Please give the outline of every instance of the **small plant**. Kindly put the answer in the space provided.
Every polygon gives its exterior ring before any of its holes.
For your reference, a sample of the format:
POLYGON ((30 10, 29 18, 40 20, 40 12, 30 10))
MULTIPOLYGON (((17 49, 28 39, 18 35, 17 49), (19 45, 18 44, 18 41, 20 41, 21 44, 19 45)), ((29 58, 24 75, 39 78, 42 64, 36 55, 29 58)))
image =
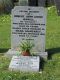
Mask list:
POLYGON ((28 40, 24 42, 23 41, 20 45, 20 49, 22 50, 22 55, 25 56, 30 56, 30 52, 31 50, 34 46, 34 44, 28 40))

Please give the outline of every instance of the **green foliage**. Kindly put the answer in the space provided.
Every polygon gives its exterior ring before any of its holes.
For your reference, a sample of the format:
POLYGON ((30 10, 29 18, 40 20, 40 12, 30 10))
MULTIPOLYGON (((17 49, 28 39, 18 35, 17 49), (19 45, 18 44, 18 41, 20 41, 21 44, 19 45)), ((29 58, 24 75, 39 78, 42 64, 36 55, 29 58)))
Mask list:
POLYGON ((0 15, 0 48, 10 48, 11 42, 10 43, 11 37, 11 17, 9 13, 9 15, 3 14, 4 15, 0 15))
POLYGON ((24 51, 29 51, 30 53, 30 51, 34 46, 34 44, 29 40, 25 40, 27 41, 22 42, 20 45, 21 50, 24 51))

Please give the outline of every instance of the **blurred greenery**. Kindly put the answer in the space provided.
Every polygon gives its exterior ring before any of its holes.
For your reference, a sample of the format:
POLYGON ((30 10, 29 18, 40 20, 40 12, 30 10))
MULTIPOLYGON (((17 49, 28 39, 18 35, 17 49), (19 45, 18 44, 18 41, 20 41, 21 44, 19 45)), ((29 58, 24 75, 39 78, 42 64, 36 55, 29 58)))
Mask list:
POLYGON ((10 48, 10 44, 11 34, 11 17, 9 13, 9 15, 3 14, 4 15, 0 15, 0 48, 10 48))
POLYGON ((13 8, 14 4, 13 5, 13 0, 0 0, 0 14, 5 13, 10 13, 12 8, 13 8))

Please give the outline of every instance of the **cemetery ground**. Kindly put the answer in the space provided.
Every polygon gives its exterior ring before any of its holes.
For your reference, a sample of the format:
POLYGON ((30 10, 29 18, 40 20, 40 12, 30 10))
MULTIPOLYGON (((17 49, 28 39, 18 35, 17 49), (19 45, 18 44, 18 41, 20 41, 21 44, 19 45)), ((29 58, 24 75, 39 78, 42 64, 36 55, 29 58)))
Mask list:
POLYGON ((29 73, 19 72, 12 72, 8 70, 9 62, 10 64, 10 59, 5 57, 4 58, 4 53, 9 49, 11 45, 10 46, 10 42, 11 36, 10 38, 11 30, 11 24, 10 26, 11 22, 11 17, 9 13, 9 15, 5 14, 4 15, 0 15, 0 80, 60 80, 60 17, 58 16, 57 15, 56 9, 55 7, 51 7, 51 9, 49 6, 48 10, 47 23, 46 38, 46 51, 47 51, 49 55, 48 56, 48 60, 43 61, 41 65, 42 67, 42 68, 41 72, 37 73, 39 72, 35 73, 37 72, 33 73, 29 73))

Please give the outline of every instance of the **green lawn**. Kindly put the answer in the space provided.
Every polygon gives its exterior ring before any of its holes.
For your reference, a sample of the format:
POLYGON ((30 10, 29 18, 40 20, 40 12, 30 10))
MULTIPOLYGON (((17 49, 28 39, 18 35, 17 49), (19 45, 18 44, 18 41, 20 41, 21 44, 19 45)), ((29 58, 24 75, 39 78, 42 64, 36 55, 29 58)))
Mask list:
POLYGON ((11 31, 11 16, 10 15, 2 14, 4 15, 0 15, 0 48, 10 48, 10 44, 11 34, 10 35, 11 31))
MULTIPOLYGON (((46 49, 49 53, 49 59, 42 64, 43 65, 43 69, 41 73, 30 73, 16 72, 12 72, 8 70, 8 65, 9 67, 10 60, 2 55, 0 55, 0 80, 60 80, 60 17, 58 16, 57 15, 56 9, 52 7, 49 11, 48 9, 47 23, 46 38, 46 49)), ((11 29, 10 24, 11 20, 10 19, 10 15, 1 15, 0 18, 0 48, 10 48, 10 27, 11 29)))

